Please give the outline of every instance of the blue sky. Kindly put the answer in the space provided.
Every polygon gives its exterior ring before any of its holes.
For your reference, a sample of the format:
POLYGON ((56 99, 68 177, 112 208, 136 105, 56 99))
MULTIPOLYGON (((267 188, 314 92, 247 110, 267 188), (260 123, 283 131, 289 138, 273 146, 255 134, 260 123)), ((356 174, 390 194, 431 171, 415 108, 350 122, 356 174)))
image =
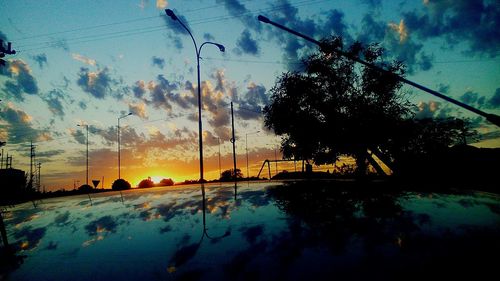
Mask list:
MULTIPOLYGON (((203 113, 205 166, 206 179, 218 177, 218 148, 217 137, 221 139, 222 169, 232 168, 229 103, 234 101, 236 121, 238 165, 245 173, 245 138, 250 152, 250 174, 256 175, 264 158, 273 158, 278 138, 264 128, 262 116, 258 112, 268 101, 271 89, 280 73, 297 68, 300 58, 316 50, 310 44, 255 20, 259 14, 318 39, 341 34, 347 43, 359 40, 366 43, 379 42, 387 49, 386 59, 396 58, 405 61, 408 67, 408 78, 490 113, 500 114, 500 4, 496 1, 449 0, 399 1, 365 0, 343 1, 302 1, 298 0, 272 1, 217 0, 211 1, 119 1, 60 1, 6 1, 0 2, 0 39, 12 42, 17 55, 7 56, 8 65, 0 70, 0 140, 7 141, 4 152, 14 156, 13 167, 29 170, 29 141, 36 143, 37 161, 42 163, 42 184, 53 189, 73 185, 74 180, 85 181, 85 132, 75 124, 89 124, 91 178, 100 179, 104 176, 108 184, 117 177, 117 117, 132 111, 132 116, 122 119, 122 176, 134 183, 148 176, 173 178, 178 181, 198 178, 196 74, 196 57, 190 37, 163 12, 165 8, 173 9, 177 15, 191 30, 199 45, 206 40, 222 44, 227 48, 225 54, 209 44, 202 49, 201 74, 204 105, 203 113)), ((417 117, 461 116, 471 118, 482 139, 476 146, 500 147, 500 131, 482 119, 434 97, 407 87, 417 117)))

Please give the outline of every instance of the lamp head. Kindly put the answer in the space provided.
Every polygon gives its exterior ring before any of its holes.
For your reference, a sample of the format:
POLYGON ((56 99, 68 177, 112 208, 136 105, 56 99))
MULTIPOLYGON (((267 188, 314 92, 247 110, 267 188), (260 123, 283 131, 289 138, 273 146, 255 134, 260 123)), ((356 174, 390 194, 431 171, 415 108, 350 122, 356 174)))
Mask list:
POLYGON ((258 18, 259 21, 266 23, 270 23, 270 20, 268 18, 261 15, 259 15, 258 18))
POLYGON ((171 9, 165 9, 166 14, 170 17, 175 21, 179 19, 177 17, 171 9))
POLYGON ((219 49, 221 52, 225 52, 225 47, 224 46, 220 44, 216 44, 216 45, 219 49))

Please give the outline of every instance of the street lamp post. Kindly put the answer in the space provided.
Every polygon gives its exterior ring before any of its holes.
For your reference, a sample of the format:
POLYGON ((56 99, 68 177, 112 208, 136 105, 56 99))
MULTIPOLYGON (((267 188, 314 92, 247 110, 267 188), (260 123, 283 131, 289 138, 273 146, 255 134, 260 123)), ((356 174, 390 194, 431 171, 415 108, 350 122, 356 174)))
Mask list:
POLYGON ((219 162, 218 160, 219 168, 219 179, 220 179, 222 174, 221 173, 221 154, 220 141, 220 137, 217 137, 218 143, 218 150, 219 148, 218 154, 218 158, 219 162))
POLYGON ((118 118, 118 179, 121 179, 120 168, 121 161, 120 152, 120 119, 127 117, 133 114, 131 113, 127 113, 129 114, 119 117, 118 118))
POLYGON ((246 153, 246 165, 247 175, 247 179, 251 178, 250 177, 249 172, 249 163, 248 150, 248 146, 247 141, 248 135, 252 134, 256 134, 260 132, 261 131, 255 131, 257 132, 247 133, 245 135, 246 153))
POLYGON ((88 181, 89 177, 89 125, 87 124, 77 124, 77 126, 86 128, 86 185, 89 185, 88 181))
POLYGON ((199 139, 200 177, 200 182, 204 182, 203 167, 203 155, 202 132, 202 120, 201 113, 202 107, 201 94, 200 71, 200 56, 202 48, 205 44, 209 44, 217 46, 221 52, 225 52, 225 48, 223 45, 216 43, 207 41, 201 44, 199 48, 198 48, 195 40, 192 34, 188 28, 184 24, 174 13, 171 9, 166 9, 165 11, 168 16, 173 20, 178 22, 188 33, 193 41, 196 53, 197 60, 197 64, 198 96, 198 111, 199 133, 199 139))

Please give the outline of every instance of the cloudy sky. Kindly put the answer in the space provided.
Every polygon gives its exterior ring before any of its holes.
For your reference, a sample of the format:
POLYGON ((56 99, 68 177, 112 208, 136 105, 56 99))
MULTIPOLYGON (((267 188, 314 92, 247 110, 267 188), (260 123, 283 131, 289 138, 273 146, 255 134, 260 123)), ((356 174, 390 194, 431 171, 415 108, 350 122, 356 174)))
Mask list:
MULTIPOLYGON (((122 177, 134 184, 147 177, 170 177, 177 181, 198 178, 198 144, 196 58, 192 42, 187 33, 164 13, 165 8, 173 9, 177 15, 191 30, 199 45, 206 40, 224 44, 226 51, 222 54, 215 46, 205 45, 202 50, 201 73, 203 96, 203 111, 205 172, 207 180, 218 177, 218 137, 220 141, 223 170, 232 167, 230 135, 230 102, 234 102, 238 165, 246 174, 245 142, 247 138, 250 155, 250 174, 256 175, 263 159, 274 158, 278 138, 263 128, 263 120, 260 110, 269 100, 269 91, 281 73, 299 68, 300 57, 316 50, 310 44, 256 20, 259 14, 318 39, 334 35, 342 35, 347 43, 358 40, 366 43, 381 42, 387 50, 386 59, 395 58, 406 62, 410 79, 490 113, 500 114, 500 2, 493 0, 424 0, 404 1, 360 0, 345 1, 335 0, 284 0, 278 1, 250 0, 225 0, 161 1, 147 0, 113 1, 36 1, 6 0, 0 2, 0 39, 11 42, 18 54, 6 56, 7 65, 0 69, 0 139, 7 142, 3 152, 14 156, 13 167, 29 171, 29 148, 31 140, 36 146, 37 162, 42 162, 42 184, 51 189, 72 186, 75 181, 85 182, 85 152, 86 130, 76 124, 89 124, 90 158, 90 179, 105 179, 106 186, 117 177, 117 118, 129 112, 134 114, 120 120, 122 137, 122 177)), ((475 115, 414 89, 408 88, 417 117, 457 116, 470 118, 483 137, 475 146, 500 147, 500 130, 475 115)))

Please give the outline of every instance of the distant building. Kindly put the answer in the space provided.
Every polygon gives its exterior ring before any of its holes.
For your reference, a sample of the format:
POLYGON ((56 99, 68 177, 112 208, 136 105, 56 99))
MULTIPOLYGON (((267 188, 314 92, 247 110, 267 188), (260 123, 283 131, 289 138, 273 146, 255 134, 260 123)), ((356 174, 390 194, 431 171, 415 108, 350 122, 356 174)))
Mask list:
POLYGON ((24 199, 31 190, 27 185, 26 178, 26 174, 23 170, 8 168, 10 169, 0 169, 0 205, 8 204, 12 202, 24 199))

